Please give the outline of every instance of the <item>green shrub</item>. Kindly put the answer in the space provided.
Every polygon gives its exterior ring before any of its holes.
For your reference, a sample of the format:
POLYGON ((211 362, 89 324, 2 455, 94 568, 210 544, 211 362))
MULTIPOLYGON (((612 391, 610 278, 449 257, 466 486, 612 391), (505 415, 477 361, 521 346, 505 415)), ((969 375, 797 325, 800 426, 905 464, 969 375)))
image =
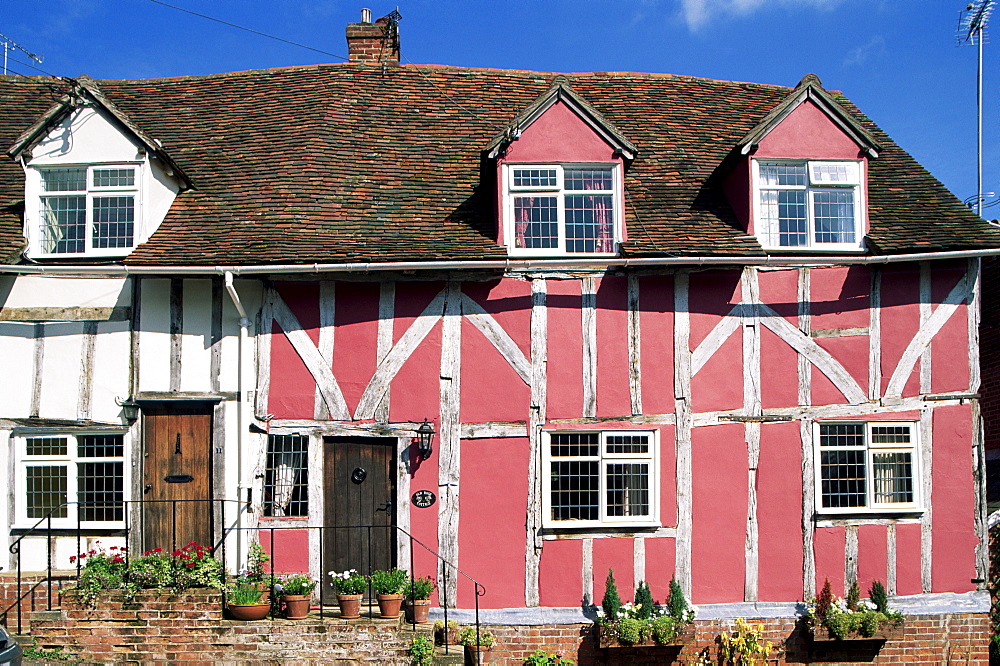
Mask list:
POLYGON ((645 623, 640 620, 631 618, 623 618, 617 621, 618 638, 621 643, 633 645, 644 641, 643 631, 645 623))
POLYGON ((679 623, 670 615, 664 615, 653 619, 651 630, 653 639, 658 643, 662 645, 666 645, 674 643, 678 635, 680 630, 684 625, 679 623))
POLYGON ((649 586, 642 580, 637 587, 634 598, 635 616, 639 619, 649 619, 653 616, 654 610, 654 601, 649 586))
POLYGON ((160 547, 146 552, 128 562, 127 579, 140 588, 157 588, 170 586, 174 583, 175 575, 174 566, 170 556, 163 552, 160 547))
POLYGON ((872 603, 875 604, 877 610, 883 614, 887 612, 888 608, 888 597, 884 586, 880 580, 874 580, 869 591, 869 596, 872 603))
POLYGON ((409 601, 429 599, 431 594, 436 586, 434 580, 429 577, 423 577, 421 578, 411 578, 405 585, 404 592, 405 598, 409 601))
POLYGON ((860 598, 860 590, 856 579, 852 584, 847 594, 846 601, 848 609, 852 611, 857 611, 860 598))
POLYGON ((679 624, 687 624, 694 620, 694 613, 687 601, 684 595, 680 585, 674 578, 671 578, 669 596, 667 602, 667 610, 669 615, 679 624))
POLYGON ((372 586, 375 594, 389 595, 402 594, 408 577, 407 572, 397 568, 387 570, 377 570, 372 573, 371 578, 372 586))
POLYGON ((433 663, 434 655, 434 646, 431 640, 427 636, 419 635, 412 640, 409 650, 409 654, 415 664, 429 664, 433 663))
POLYGON ((549 654, 538 648, 533 654, 528 656, 523 663, 527 666, 570 666, 576 663, 575 661, 558 653, 549 654))
MULTIPOLYGON (((476 627, 472 626, 464 629, 458 634, 458 639, 461 644, 468 646, 475 646, 477 642, 477 632, 476 627)), ((491 632, 480 630, 478 637, 478 643, 480 647, 489 647, 493 645, 495 641, 495 637, 491 632)))
POLYGON ((287 577, 280 580, 277 585, 282 595, 307 595, 312 593, 316 586, 316 582, 305 574, 295 574, 287 577))
POLYGON ((602 607, 605 619, 610 622, 618 618, 622 605, 613 574, 613 570, 609 568, 609 572, 605 584, 605 591, 602 603, 602 607))

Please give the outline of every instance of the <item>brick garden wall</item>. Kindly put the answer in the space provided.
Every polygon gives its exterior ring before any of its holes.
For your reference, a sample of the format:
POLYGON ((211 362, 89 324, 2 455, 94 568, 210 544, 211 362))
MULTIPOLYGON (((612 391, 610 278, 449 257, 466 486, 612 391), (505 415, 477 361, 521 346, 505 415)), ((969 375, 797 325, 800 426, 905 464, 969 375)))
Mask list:
MULTIPOLYGON (((851 641, 849 649, 826 642, 814 645, 804 627, 791 619, 754 621, 765 625, 764 638, 773 642, 778 649, 772 653, 772 663, 805 663, 928 664, 964 664, 987 666, 990 624, 986 614, 920 615, 907 616, 902 639, 885 641, 884 645, 876 641, 851 641)), ((718 647, 716 640, 721 631, 734 631, 735 623, 726 621, 698 621, 692 639, 682 647, 656 647, 599 649, 596 644, 592 625, 549 625, 526 627, 486 627, 498 637, 492 656, 498 663, 519 664, 536 649, 561 653, 577 660, 578 664, 640 664, 689 663, 701 656, 707 656, 713 664, 718 663, 718 647)))
MULTIPOLYGON (((20 593, 23 597, 21 608, 21 619, 22 631, 26 632, 30 627, 30 612, 49 608, 49 584, 38 584, 42 576, 22 576, 20 593)), ((12 632, 16 631, 17 619, 17 610, 14 606, 18 596, 18 588, 16 576, 12 574, 0 574, 0 614, 6 611, 6 617, 0 616, 0 623, 5 624, 12 632)), ((75 584, 75 578, 67 577, 51 581, 51 605, 58 607, 63 587, 75 584)))
POLYGON ((83 608, 73 591, 63 594, 63 610, 34 613, 31 635, 42 649, 61 648, 65 653, 83 659, 84 663, 207 664, 221 663, 262 664, 348 660, 352 663, 409 664, 407 651, 414 635, 394 620, 341 620, 335 617, 320 618, 316 615, 304 620, 267 619, 251 622, 228 620, 223 617, 220 592, 212 590, 189 591, 179 594, 142 593, 130 606, 104 598, 98 600, 96 609, 83 608))

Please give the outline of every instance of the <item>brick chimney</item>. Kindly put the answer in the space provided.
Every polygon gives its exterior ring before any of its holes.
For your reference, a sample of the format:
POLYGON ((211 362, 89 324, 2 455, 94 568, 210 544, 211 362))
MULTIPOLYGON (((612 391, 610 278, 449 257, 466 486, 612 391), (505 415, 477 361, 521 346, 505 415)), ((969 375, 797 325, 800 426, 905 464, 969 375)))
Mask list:
POLYGON ((361 22, 348 24, 346 28, 346 37, 348 45, 349 61, 359 63, 399 65, 400 47, 398 32, 398 24, 399 16, 396 11, 372 23, 370 10, 363 9, 361 15, 361 22))

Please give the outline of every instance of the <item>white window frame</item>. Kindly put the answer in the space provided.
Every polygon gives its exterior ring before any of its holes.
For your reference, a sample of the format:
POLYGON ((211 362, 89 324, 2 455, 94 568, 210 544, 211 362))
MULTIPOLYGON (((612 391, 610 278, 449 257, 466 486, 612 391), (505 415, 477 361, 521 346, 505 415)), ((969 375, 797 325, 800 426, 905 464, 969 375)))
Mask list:
POLYGON ((26 225, 33 250, 32 255, 40 257, 119 257, 128 255, 136 246, 141 235, 142 227, 144 199, 143 195, 146 172, 144 163, 135 161, 124 162, 36 164, 29 167, 26 174, 26 225), (86 202, 86 221, 84 225, 84 252, 60 252, 50 251, 46 248, 45 213, 45 199, 52 197, 74 197, 84 197, 86 202), (94 199, 111 196, 131 196, 133 201, 132 243, 126 246, 102 248, 94 246, 94 199), (84 190, 62 191, 44 191, 42 173, 50 171, 74 170, 85 169, 86 186, 84 190), (134 177, 132 186, 94 186, 94 172, 101 169, 132 169, 134 177))
POLYGON ((127 504, 123 505, 122 521, 78 521, 79 509, 78 464, 110 462, 122 464, 122 475, 123 503, 130 501, 129 468, 129 438, 125 430, 104 431, 86 430, 18 433, 15 437, 16 457, 18 461, 14 485, 15 525, 25 528, 30 527, 42 520, 42 516, 28 517, 27 512, 27 471, 30 466, 65 467, 67 471, 66 484, 66 496, 67 508, 65 517, 53 517, 51 523, 54 528, 74 528, 78 525, 88 529, 119 529, 127 523, 127 504), (87 436, 116 436, 122 438, 122 456, 87 457, 78 455, 78 439, 87 436), (27 441, 42 438, 66 440, 66 454, 27 455, 27 441))
POLYGON ((655 430, 650 431, 626 430, 621 431, 567 430, 548 430, 543 432, 542 475, 542 528, 559 529, 613 527, 660 527, 660 485, 661 481, 659 432, 655 430), (584 461, 597 461, 599 465, 598 520, 554 520, 552 515, 551 490, 551 464, 555 461, 563 462, 584 461), (648 487, 649 495, 649 516, 608 516, 607 511, 607 470, 605 466, 610 463, 644 463, 649 465, 648 487), (552 434, 579 434, 598 435, 599 456, 551 456, 552 434), (649 450, 647 454, 625 453, 607 453, 606 448, 607 437, 616 435, 634 436, 641 435, 649 437, 649 450))
POLYGON ((503 165, 502 178, 504 238, 508 253, 513 256, 561 256, 576 257, 599 256, 616 256, 622 237, 623 203, 621 165, 617 163, 507 163, 503 165), (612 237, 613 250, 606 252, 568 252, 566 247, 565 200, 566 195, 611 195, 613 204, 612 237), (557 201, 557 246, 553 248, 516 248, 514 209, 514 197, 533 193, 544 196, 554 196, 557 201), (565 170, 567 169, 592 169, 611 170, 613 187, 609 190, 565 190, 565 170), (514 186, 514 169, 550 169, 556 171, 557 186, 514 186))
POLYGON ((808 250, 815 251, 860 252, 864 247, 866 210, 865 175, 864 162, 859 160, 813 160, 751 159, 753 187, 753 207, 756 235, 762 247, 767 250, 794 251, 808 250), (817 192, 848 191, 853 193, 855 241, 847 243, 821 242, 815 240, 816 229, 814 201, 817 192), (766 218, 762 196, 764 191, 798 190, 806 192, 806 243, 802 245, 780 245, 779 221, 766 218), (764 185, 761 178, 761 164, 770 165, 793 165, 806 167, 806 185, 764 185), (849 180, 839 183, 824 181, 821 171, 824 167, 848 165, 849 180))
POLYGON ((815 500, 816 512, 820 515, 845 514, 885 514, 918 513, 923 512, 921 454, 918 423, 907 421, 823 421, 814 423, 814 458, 815 500), (865 495, 866 506, 854 507, 824 507, 822 468, 822 450, 861 450, 865 452, 865 495), (874 456, 878 453, 892 453, 905 452, 910 454, 911 470, 912 502, 898 503, 876 502, 875 493, 874 456), (821 430, 822 425, 864 425, 865 446, 854 446, 822 447, 821 430), (873 443, 872 429, 879 427, 905 427, 909 429, 910 444, 894 443, 873 443))

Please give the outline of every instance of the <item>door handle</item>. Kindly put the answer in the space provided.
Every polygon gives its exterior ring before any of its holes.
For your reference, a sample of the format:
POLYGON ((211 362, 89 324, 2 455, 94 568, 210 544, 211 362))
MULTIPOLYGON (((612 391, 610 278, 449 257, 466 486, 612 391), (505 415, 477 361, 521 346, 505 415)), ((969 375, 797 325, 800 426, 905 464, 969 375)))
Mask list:
POLYGON ((393 508, 393 504, 392 500, 387 500, 383 506, 376 508, 376 511, 383 511, 388 514, 393 508))
POLYGON ((148 494, 152 489, 152 484, 145 484, 144 488, 143 490, 144 494, 148 494))

